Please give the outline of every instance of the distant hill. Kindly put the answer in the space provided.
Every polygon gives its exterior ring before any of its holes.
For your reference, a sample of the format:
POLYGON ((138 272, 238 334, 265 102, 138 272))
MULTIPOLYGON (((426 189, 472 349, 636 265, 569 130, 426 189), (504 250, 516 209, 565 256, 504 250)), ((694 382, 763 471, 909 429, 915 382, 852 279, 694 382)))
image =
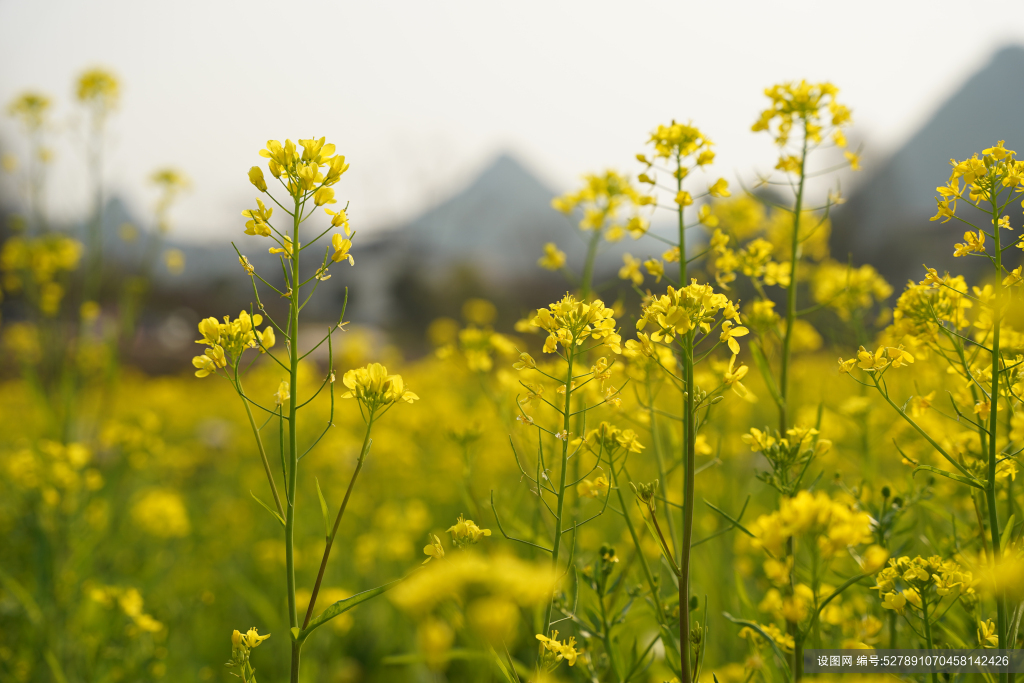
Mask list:
MULTIPOLYGON (((921 263, 948 265, 952 260, 952 242, 961 238, 965 226, 954 222, 943 224, 928 221, 935 213, 935 188, 948 180, 950 158, 965 159, 1003 139, 1007 147, 1024 151, 1024 46, 1014 45, 999 49, 985 66, 971 76, 946 100, 923 126, 853 191, 846 204, 836 209, 833 215, 833 255, 842 261, 850 253, 856 263, 872 263, 898 285, 908 277, 921 278, 921 263)), ((980 265, 980 259, 959 259, 957 269, 980 265)), ((1013 212, 1012 220, 1019 224, 1019 212, 1013 212)))

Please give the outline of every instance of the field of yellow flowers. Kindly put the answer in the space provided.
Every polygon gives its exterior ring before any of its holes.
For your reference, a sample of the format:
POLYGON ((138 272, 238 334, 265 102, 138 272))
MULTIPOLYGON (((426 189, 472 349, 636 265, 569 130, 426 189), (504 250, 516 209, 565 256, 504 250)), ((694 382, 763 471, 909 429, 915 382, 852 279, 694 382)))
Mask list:
POLYGON ((557 244, 548 244, 537 265, 567 275, 566 296, 525 311, 512 329, 494 329, 496 306, 481 298, 464 301, 462 319, 437 319, 425 332, 435 351, 413 361, 349 323, 343 306, 333 320, 307 320, 303 307, 326 290, 344 290, 349 269, 358 267, 358 237, 346 213, 347 158, 324 138, 274 141, 248 159, 227 160, 256 194, 237 224, 238 277, 252 284, 252 296, 228 310, 201 311, 195 358, 175 376, 148 376, 124 361, 151 292, 150 273, 160 260, 180 269, 181 254, 163 246, 169 209, 188 179, 170 168, 152 176, 162 196, 138 273, 110 285, 102 247, 104 141, 120 90, 115 76, 98 69, 81 75, 76 93, 84 110, 95 210, 80 235, 53 230, 46 221, 49 98, 28 92, 9 105, 29 139, 30 158, 4 161, 24 187, 24 206, 5 229, 0 261, 3 300, 0 464, 0 681, 159 681, 522 681, 792 681, 804 679, 803 651, 812 648, 1018 648, 1024 595, 1021 495, 1014 483, 1024 442, 1024 330, 1019 222, 1024 164, 999 141, 939 177, 934 239, 949 241, 949 262, 925 265, 916 281, 889 284, 870 266, 831 258, 829 211, 842 200, 837 191, 816 195, 821 177, 860 166, 845 137, 852 115, 831 83, 785 83, 766 89, 765 110, 751 113, 752 134, 772 136, 779 164, 744 188, 714 174, 714 143, 694 123, 652 122, 632 169, 587 174, 580 188, 554 200, 552 208, 573 217, 590 245, 584 263, 570 263, 557 244), (635 241, 616 278, 601 282, 594 258, 604 242, 635 241), (261 273, 246 256, 264 248, 278 256, 281 270, 261 273), (971 282, 956 274, 963 257, 985 261, 982 277, 971 282))

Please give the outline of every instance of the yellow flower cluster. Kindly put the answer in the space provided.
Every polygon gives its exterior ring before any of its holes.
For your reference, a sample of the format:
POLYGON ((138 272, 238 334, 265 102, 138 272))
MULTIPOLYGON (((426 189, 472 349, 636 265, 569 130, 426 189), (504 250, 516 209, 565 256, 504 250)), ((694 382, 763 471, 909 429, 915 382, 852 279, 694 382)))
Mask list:
POLYGON ((919 610, 922 606, 922 596, 928 589, 933 589, 936 595, 942 597, 957 591, 957 596, 968 596, 969 602, 975 594, 973 574, 953 560, 945 560, 938 556, 932 556, 927 558, 903 556, 889 560, 889 565, 877 574, 874 589, 878 590, 882 601, 882 607, 903 614, 908 602, 919 610), (898 581, 907 586, 902 590, 897 590, 898 581))
POLYGON ((816 301, 833 309, 843 321, 849 321, 855 312, 870 308, 874 304, 886 301, 892 293, 892 288, 873 266, 866 264, 856 268, 830 260, 819 265, 812 278, 812 292, 816 301))
MULTIPOLYGON (((700 330, 704 335, 709 334, 720 313, 723 321, 731 320, 738 325, 740 322, 739 311, 736 305, 723 294, 715 292, 710 284, 698 284, 694 278, 690 285, 680 289, 669 286, 666 293, 649 301, 643 308, 642 315, 637 324, 637 332, 643 332, 649 325, 655 329, 649 334, 652 342, 671 342, 677 336, 700 330)), ((727 341, 734 336, 741 336, 747 332, 745 328, 737 327, 722 341, 727 341)), ((723 328, 723 332, 728 332, 728 328, 723 328)))
MULTIPOLYGON (((318 139, 301 139, 297 142, 304 148, 300 155, 294 142, 289 139, 282 145, 278 140, 268 140, 266 148, 260 151, 260 156, 268 159, 270 173, 285 184, 290 195, 298 199, 310 195, 317 206, 336 203, 332 187, 349 168, 344 155, 335 155, 336 147, 322 137, 318 139)), ((266 192, 266 185, 262 171, 259 167, 252 167, 249 172, 249 180, 262 192, 266 192)), ((342 213, 342 222, 346 220, 342 213)))
POLYGON ((79 78, 77 86, 77 98, 82 102, 96 107, 102 110, 109 110, 116 106, 120 95, 120 86, 116 77, 109 71, 99 68, 95 68, 85 71, 79 78))
POLYGON ((416 394, 405 389, 402 377, 396 374, 389 374, 386 367, 378 363, 372 363, 363 367, 347 371, 343 377, 343 385, 349 389, 340 398, 355 398, 372 414, 380 408, 385 408, 401 401, 411 403, 419 399, 416 394))
POLYGON ((58 314, 65 292, 65 285, 58 281, 63 275, 77 269, 83 250, 82 244, 76 240, 57 234, 49 234, 34 238, 12 237, 5 241, 0 254, 0 272, 4 289, 14 294, 25 289, 30 281, 37 292, 39 309, 46 317, 58 314))
POLYGON ((150 615, 144 612, 144 600, 137 588, 125 588, 114 586, 94 586, 89 591, 89 597, 95 602, 100 604, 109 609, 117 605, 126 616, 132 619, 135 633, 141 632, 156 633, 164 631, 164 625, 150 615))
POLYGON ((488 529, 480 529, 473 520, 467 520, 460 514, 456 523, 446 531, 451 534, 453 543, 460 548, 469 545, 478 543, 484 537, 489 537, 492 532, 488 529))
POLYGON ((612 309, 606 307, 601 300, 585 303, 576 299, 573 295, 568 294, 559 301, 539 310, 530 324, 549 333, 542 350, 546 353, 554 353, 560 343, 568 354, 574 346, 580 346, 590 339, 607 346, 615 353, 621 353, 621 338, 617 331, 612 309))
POLYGON ((856 366, 865 371, 871 373, 885 369, 889 367, 897 368, 914 363, 914 356, 901 345, 897 347, 885 346, 880 346, 873 352, 869 351, 862 346, 860 347, 856 358, 846 360, 839 358, 840 373, 849 373, 856 366))
POLYGON ((99 470, 89 466, 93 459, 91 449, 80 443, 61 444, 55 441, 43 440, 34 448, 21 448, 7 455, 3 463, 4 479, 17 488, 40 491, 43 502, 53 508, 62 501, 69 501, 80 491, 95 491, 103 488, 104 480, 99 470))
MULTIPOLYGON (((1004 187, 1016 193, 1024 192, 1024 161, 1015 160, 1016 151, 1004 148, 1004 141, 1000 140, 995 146, 982 150, 982 158, 978 158, 977 154, 963 161, 950 160, 951 173, 946 185, 937 187, 937 213, 929 220, 947 222, 956 216, 957 200, 966 201, 977 208, 979 202, 988 201, 999 194, 1004 187), (967 198, 963 198, 966 190, 967 198)), ((957 245, 955 256, 984 251, 984 233, 980 231, 976 233, 969 231, 965 236, 966 243, 957 245)), ((994 227, 1009 228, 1008 221, 994 227)))
POLYGON ((540 641, 547 652, 554 656, 555 660, 559 662, 565 660, 571 668, 576 662, 578 657, 581 652, 576 649, 576 641, 575 637, 570 637, 566 640, 562 641, 557 640, 558 635, 558 631, 554 630, 550 638, 540 634, 536 634, 536 639, 540 641))
MULTIPOLYGON (((606 454, 613 453, 621 449, 627 452, 639 453, 645 448, 639 441, 638 436, 634 430, 630 429, 623 430, 608 422, 602 421, 598 427, 590 430, 582 441, 588 449, 595 453, 602 452, 606 454)), ((581 441, 578 437, 572 442, 572 446, 580 445, 581 441)))
POLYGON ((178 492, 168 488, 154 488, 144 492, 132 506, 131 511, 132 521, 144 531, 158 538, 171 538, 188 536, 191 529, 188 514, 183 498, 178 492))
POLYGON ((29 131, 35 131, 43 125, 47 113, 51 106, 50 98, 40 93, 32 92, 25 92, 10 103, 8 107, 8 114, 20 120, 29 131))
POLYGON ((636 239, 647 232, 649 224, 638 212, 640 207, 654 204, 654 198, 641 194, 626 177, 615 171, 609 170, 601 174, 587 174, 583 176, 584 184, 582 188, 551 200, 553 208, 568 215, 579 207, 584 213, 578 227, 585 231, 604 231, 605 238, 611 242, 619 241, 627 232, 636 239))
MULTIPOLYGON (((654 158, 675 161, 674 178, 681 182, 692 170, 710 165, 714 161, 715 154, 712 148, 713 143, 697 128, 691 124, 684 124, 673 120, 669 125, 660 125, 651 133, 648 143, 654 146, 654 158)), ((654 187, 657 181, 652 172, 654 161, 639 153, 636 158, 647 166, 644 173, 639 176, 639 180, 654 187)), ((723 178, 719 178, 708 187, 706 194, 715 197, 729 197, 728 182, 723 178)), ((675 197, 675 203, 679 206, 688 206, 693 204, 694 198, 688 191, 679 190, 675 197)))
POLYGON ((224 322, 219 322, 214 316, 201 321, 197 327, 203 338, 195 342, 209 347, 203 355, 194 357, 192 363, 197 369, 195 373, 196 377, 205 377, 215 372, 219 368, 226 367, 229 362, 236 361, 245 350, 259 348, 262 354, 273 347, 276 340, 273 328, 269 325, 261 332, 255 329, 264 320, 260 314, 251 315, 243 310, 235 320, 231 320, 229 316, 224 316, 224 322))
POLYGON ((262 635, 258 634, 258 628, 252 627, 244 634, 235 629, 232 634, 232 643, 233 649, 239 649, 243 648, 247 650, 257 647, 265 640, 272 636, 270 634, 262 635))
MULTIPOLYGON (((764 110, 752 127, 753 132, 770 131, 779 147, 788 143, 795 122, 803 126, 803 132, 807 141, 813 143, 821 142, 824 130, 828 125, 836 129, 833 138, 838 147, 846 147, 846 142, 840 128, 851 124, 850 110, 835 99, 839 89, 829 82, 811 83, 803 80, 798 83, 789 82, 775 85, 766 89, 764 93, 771 101, 770 105, 764 110)), ((786 156, 780 159, 780 170, 799 172, 799 159, 795 159, 798 167, 792 168, 786 156)))
POLYGON ((550 597, 552 588, 557 578, 557 572, 547 563, 532 563, 513 556, 502 555, 491 557, 466 552, 457 554, 446 562, 432 563, 397 586, 389 594, 391 600, 402 609, 415 614, 426 615, 444 601, 483 594, 503 597, 523 606, 539 604, 550 597))
POLYGON ((783 498, 779 510, 758 518, 750 528, 755 536, 754 544, 765 549, 777 558, 784 555, 787 540, 796 536, 816 539, 820 551, 824 557, 831 557, 845 548, 871 542, 871 518, 867 513, 858 511, 845 502, 834 500, 823 492, 812 493, 803 489, 792 497, 783 498))

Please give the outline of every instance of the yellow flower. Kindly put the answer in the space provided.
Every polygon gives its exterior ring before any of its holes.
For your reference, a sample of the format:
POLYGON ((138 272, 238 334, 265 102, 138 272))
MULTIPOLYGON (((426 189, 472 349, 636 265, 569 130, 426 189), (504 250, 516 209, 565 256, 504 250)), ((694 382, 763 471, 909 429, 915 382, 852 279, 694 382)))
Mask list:
POLYGON ((344 238, 339 234, 332 235, 332 243, 334 251, 330 259, 337 263, 346 260, 352 265, 354 265, 354 259, 349 252, 352 246, 351 240, 344 238))
POLYGON ((605 476, 601 475, 593 481, 589 479, 585 479, 577 485, 577 492, 580 497, 596 498, 607 493, 609 489, 609 483, 605 476))
POLYGON ((857 171, 861 169, 859 162, 859 155, 852 152, 847 151, 843 154, 849 163, 851 170, 857 171))
POLYGON ((574 637, 570 637, 567 641, 557 641, 558 631, 552 631, 552 637, 550 638, 538 633, 536 637, 542 644, 545 650, 553 654, 557 661, 565 660, 570 667, 574 665, 580 652, 575 649, 576 641, 574 637))
POLYGON ((655 277, 655 282, 661 282, 660 281, 664 275, 664 263, 655 259, 649 259, 643 262, 643 266, 647 269, 648 273, 655 277))
POLYGON ((728 189, 728 183, 724 178, 720 178, 712 185, 708 189, 709 194, 714 197, 722 198, 731 196, 731 193, 728 189))
POLYGON ((902 344, 897 347, 887 347, 888 356, 892 367, 897 368, 914 362, 914 358, 909 352, 904 349, 902 344))
POLYGON ((618 273, 619 278, 624 279, 631 280, 634 286, 640 286, 643 282, 643 275, 640 269, 641 265, 641 261, 627 253, 622 255, 624 264, 618 273))
POLYGON ((324 209, 327 214, 332 216, 331 221, 331 226, 338 228, 343 228, 347 237, 351 237, 352 234, 348 217, 346 212, 343 208, 336 212, 326 208, 324 209))
POLYGON ((321 206, 327 204, 332 204, 336 203, 334 196, 334 190, 330 187, 322 186, 313 194, 313 199, 316 206, 321 206))
POLYGON ((678 205, 682 207, 689 206, 693 204, 693 200, 691 195, 688 191, 680 190, 675 197, 674 201, 678 205))
POLYGON ((749 370, 748 366, 742 365, 735 369, 735 364, 737 356, 734 353, 731 357, 726 371, 723 380, 727 386, 731 386, 734 392, 741 397, 746 397, 749 393, 745 386, 740 381, 745 377, 749 370))
POLYGON ((258 166, 252 166, 248 173, 249 180, 254 186, 262 192, 267 192, 267 187, 262 169, 258 166))
POLYGON ((536 362, 530 354, 524 352, 520 353, 519 360, 513 364, 513 368, 517 370, 531 369, 536 368, 536 362))
POLYGON ((283 406, 284 403, 291 398, 289 380, 282 380, 279 385, 277 392, 274 393, 275 405, 279 406, 283 406))
POLYGON ((241 216, 251 218, 245 225, 245 234, 252 235, 271 236, 271 229, 267 222, 273 214, 273 207, 267 208, 261 200, 257 199, 258 208, 243 211, 241 216))
POLYGON ((285 235, 281 244, 282 246, 278 248, 273 247, 268 250, 270 254, 282 254, 287 258, 291 258, 293 255, 293 244, 291 238, 285 235))
POLYGON ((883 595, 883 600, 882 607, 885 609, 894 610, 899 614, 903 614, 907 599, 902 593, 890 592, 883 595))
POLYGON ((735 338, 747 335, 749 331, 746 327, 738 326, 734 326, 732 321, 726 320, 722 325, 722 331, 720 337, 720 342, 726 342, 731 352, 735 355, 739 353, 740 349, 739 345, 735 338))
POLYGON ((428 534, 428 540, 431 540, 430 544, 424 547, 423 552, 429 557, 421 564, 427 564, 432 559, 436 558, 440 559, 444 558, 445 553, 439 538, 435 535, 428 534))
POLYGON ((566 254, 558 249, 554 243, 550 242, 545 244, 544 249, 544 255, 537 262, 539 266, 548 270, 555 271, 563 267, 566 261, 566 254))
POLYGON ((614 312, 605 306, 601 300, 585 303, 578 301, 571 295, 567 295, 558 302, 551 304, 546 308, 539 309, 531 324, 548 332, 544 347, 544 353, 553 353, 559 344, 568 349, 574 346, 580 346, 590 338, 607 346, 616 354, 621 352, 621 337, 616 331, 616 323, 613 317, 614 312))
POLYGON ((466 545, 478 543, 481 538, 491 536, 491 530, 479 528, 473 520, 466 520, 460 513, 456 523, 446 531, 452 535, 452 540, 455 545, 460 548, 466 545))
POLYGON ((354 398, 361 402, 372 413, 379 408, 389 406, 399 401, 411 403, 419 399, 416 394, 405 389, 403 380, 400 375, 388 375, 386 367, 378 363, 372 363, 367 366, 347 371, 343 377, 343 384, 350 390, 342 394, 341 398, 354 398))
POLYGON ((885 347, 880 346, 873 354, 861 346, 858 352, 858 363, 860 368, 869 372, 885 368, 889 362, 885 357, 885 347))
POLYGON ((115 76, 106 70, 95 68, 82 73, 78 80, 77 97, 81 102, 93 105, 104 110, 113 108, 117 103, 119 95, 119 85, 115 76))

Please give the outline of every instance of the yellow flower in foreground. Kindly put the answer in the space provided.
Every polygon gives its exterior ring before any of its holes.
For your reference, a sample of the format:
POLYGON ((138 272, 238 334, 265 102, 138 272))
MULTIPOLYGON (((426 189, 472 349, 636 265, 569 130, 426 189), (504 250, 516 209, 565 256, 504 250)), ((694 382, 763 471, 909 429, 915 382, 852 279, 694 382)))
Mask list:
POLYGON ((350 390, 342 394, 341 398, 355 398, 359 401, 372 413, 379 408, 387 407, 399 401, 411 403, 419 399, 416 394, 405 389, 403 380, 400 375, 389 375, 386 367, 378 363, 372 363, 364 367, 347 371, 343 377, 343 384, 350 390))
POLYGON ((259 166, 254 166, 249 169, 248 175, 250 182, 262 192, 267 192, 267 187, 262 170, 259 166))
POLYGON ((332 217, 331 220, 331 226, 338 228, 343 228, 345 233, 346 237, 350 237, 352 233, 349 220, 346 212, 343 208, 336 212, 329 209, 325 208, 325 212, 332 217))
POLYGON ((750 331, 745 327, 739 326, 735 326, 732 321, 727 320, 722 323, 722 331, 720 337, 720 342, 726 342, 730 350, 734 355, 739 353, 740 349, 739 345, 735 338, 747 335, 750 331))
POLYGON ((242 216, 252 219, 245 223, 245 234, 252 235, 267 236, 271 236, 271 228, 267 222, 273 214, 273 207, 267 208, 260 199, 256 199, 259 208, 246 210, 242 212, 242 216))
POLYGON ((337 263, 346 260, 353 266, 355 261, 349 252, 352 246, 351 240, 344 238, 339 234, 332 235, 332 244, 335 250, 330 259, 337 263))
POLYGON ((292 258, 293 254, 293 244, 291 238, 286 235, 283 240, 281 248, 275 248, 273 247, 268 250, 270 254, 282 254, 287 258, 292 258))
POLYGON ((453 543, 455 543, 457 547, 461 547, 465 545, 478 543, 481 538, 491 536, 491 531, 487 529, 480 529, 473 520, 466 520, 461 514, 457 520, 456 524, 452 526, 447 530, 452 536, 453 543))
POLYGON ((574 665, 580 652, 575 649, 576 641, 574 637, 570 637, 567 641, 557 641, 558 631, 552 631, 552 637, 550 638, 538 633, 536 637, 542 644, 545 650, 553 654, 557 661, 565 660, 570 667, 574 665))

